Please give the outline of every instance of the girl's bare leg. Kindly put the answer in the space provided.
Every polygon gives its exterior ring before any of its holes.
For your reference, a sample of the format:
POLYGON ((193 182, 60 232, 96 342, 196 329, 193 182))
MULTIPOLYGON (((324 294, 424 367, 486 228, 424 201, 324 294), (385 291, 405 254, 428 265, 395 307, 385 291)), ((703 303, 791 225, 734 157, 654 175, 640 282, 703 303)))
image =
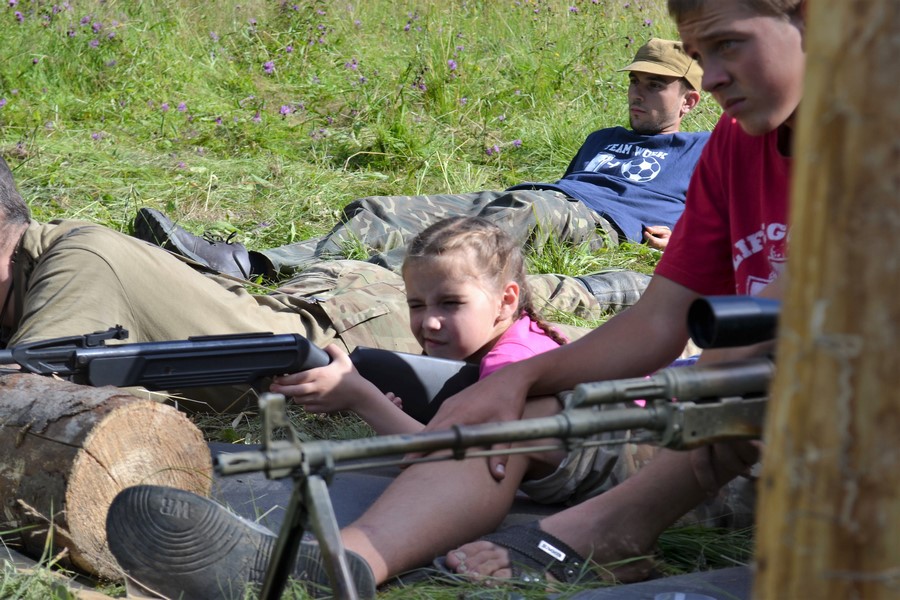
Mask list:
MULTIPOLYGON (((717 485, 723 484, 743 471, 754 459, 751 455, 735 462, 715 460, 704 468, 697 468, 698 459, 693 454, 706 451, 702 449, 691 452, 662 451, 643 469, 610 491, 542 520, 539 528, 564 541, 580 554, 602 565, 649 553, 660 534, 680 517, 708 497, 711 492, 710 481, 717 485), (701 483, 703 473, 709 474, 712 478, 701 483)), ((447 555, 447 567, 479 577, 487 577, 511 578, 510 559, 505 548, 483 541, 476 541, 462 546, 447 555)), ((651 565, 637 563, 625 569, 613 571, 619 580, 636 580, 645 578, 651 565)))

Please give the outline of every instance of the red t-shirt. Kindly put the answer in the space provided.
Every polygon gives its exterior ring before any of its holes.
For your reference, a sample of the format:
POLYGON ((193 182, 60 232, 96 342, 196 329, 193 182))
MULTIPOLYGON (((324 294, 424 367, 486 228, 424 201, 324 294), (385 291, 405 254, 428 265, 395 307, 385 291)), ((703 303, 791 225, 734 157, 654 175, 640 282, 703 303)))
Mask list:
POLYGON ((681 284, 702 295, 756 294, 782 271, 786 260, 788 232, 787 228, 791 159, 778 151, 778 130, 762 136, 750 136, 743 131, 735 120, 723 115, 717 124, 693 174, 688 191, 685 210, 654 273, 681 284))

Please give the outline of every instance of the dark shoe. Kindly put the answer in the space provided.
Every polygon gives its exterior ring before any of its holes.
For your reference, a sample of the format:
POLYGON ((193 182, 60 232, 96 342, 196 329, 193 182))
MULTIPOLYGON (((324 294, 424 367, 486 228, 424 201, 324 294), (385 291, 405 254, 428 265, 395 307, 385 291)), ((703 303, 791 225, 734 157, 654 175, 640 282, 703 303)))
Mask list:
MULTIPOLYGON (((235 515, 213 501, 189 492, 173 488, 141 485, 125 489, 116 496, 109 509, 106 525, 110 550, 129 579, 150 591, 168 598, 199 600, 243 599, 247 586, 261 584, 277 537, 269 530, 235 515)), ((329 579, 316 543, 301 542, 291 576, 306 585, 308 592, 315 597, 326 597, 329 579)), ((375 598, 374 577, 367 563, 355 553, 346 552, 358 595, 362 599, 375 598)))
MULTIPOLYGON (((549 575, 557 581, 571 584, 593 582, 599 579, 587 561, 561 540, 541 530, 536 522, 512 526, 482 537, 481 540, 488 541, 507 550, 509 558, 512 577, 506 582, 510 583, 533 584, 546 582, 549 575)), ((459 582, 467 581, 466 576, 455 573, 447 566, 444 557, 437 557, 432 566, 446 577, 459 582)))
POLYGON ((230 237, 224 241, 216 241, 193 235, 174 223, 160 211, 148 208, 140 208, 134 221, 134 236, 138 238, 163 247, 221 273, 238 278, 249 279, 251 275, 251 265, 249 253, 243 245, 230 241, 230 237))
POLYGON ((601 307, 615 313, 635 304, 643 293, 650 281, 651 276, 632 271, 620 269, 611 269, 592 274, 577 277, 597 300, 601 307))

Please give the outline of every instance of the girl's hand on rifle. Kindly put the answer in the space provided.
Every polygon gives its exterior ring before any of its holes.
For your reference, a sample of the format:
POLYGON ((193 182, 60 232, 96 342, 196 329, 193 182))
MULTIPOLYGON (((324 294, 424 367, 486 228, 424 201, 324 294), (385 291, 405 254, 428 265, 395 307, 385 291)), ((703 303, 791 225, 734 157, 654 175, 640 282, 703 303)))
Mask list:
POLYGON ((325 351, 331 356, 332 362, 326 366, 296 373, 276 377, 270 387, 271 392, 282 394, 297 404, 304 406, 309 412, 331 412, 343 410, 355 410, 358 403, 372 387, 356 370, 347 354, 337 346, 333 344, 326 347, 325 351))

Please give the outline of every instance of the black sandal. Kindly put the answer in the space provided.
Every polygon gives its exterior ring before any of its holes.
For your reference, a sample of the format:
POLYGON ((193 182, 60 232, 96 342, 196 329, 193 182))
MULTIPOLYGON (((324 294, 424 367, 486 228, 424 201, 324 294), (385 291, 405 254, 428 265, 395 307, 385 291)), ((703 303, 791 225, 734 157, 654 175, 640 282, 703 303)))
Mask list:
MULTIPOLYGON (((571 584, 597 581, 599 578, 591 568, 588 562, 563 541, 539 529, 537 522, 512 526, 482 537, 481 540, 491 542, 508 550, 513 576, 510 581, 531 584, 547 581, 548 574, 560 582, 571 584)), ((446 564, 444 558, 440 557, 434 561, 434 567, 446 574, 460 576, 463 575, 452 572, 446 564)))

